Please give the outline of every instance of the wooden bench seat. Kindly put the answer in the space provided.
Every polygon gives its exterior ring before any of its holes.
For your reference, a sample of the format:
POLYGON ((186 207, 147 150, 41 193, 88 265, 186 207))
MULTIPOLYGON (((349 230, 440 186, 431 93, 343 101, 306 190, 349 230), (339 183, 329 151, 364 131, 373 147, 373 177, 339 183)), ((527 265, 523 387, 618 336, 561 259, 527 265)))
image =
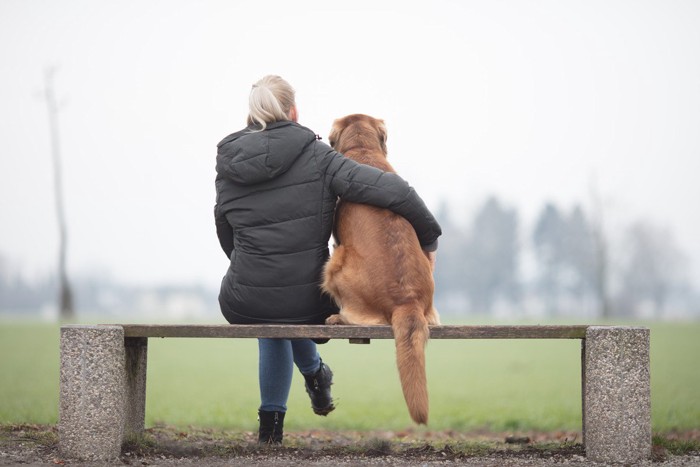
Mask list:
MULTIPOLYGON (((126 337, 233 338, 319 338, 342 339, 393 339, 393 332, 391 326, 347 326, 319 325, 194 325, 172 324, 164 325, 126 324, 122 326, 126 337)), ((584 339, 588 326, 584 325, 515 326, 503 325, 484 325, 478 326, 456 325, 443 325, 439 326, 430 326, 430 339, 584 339)))

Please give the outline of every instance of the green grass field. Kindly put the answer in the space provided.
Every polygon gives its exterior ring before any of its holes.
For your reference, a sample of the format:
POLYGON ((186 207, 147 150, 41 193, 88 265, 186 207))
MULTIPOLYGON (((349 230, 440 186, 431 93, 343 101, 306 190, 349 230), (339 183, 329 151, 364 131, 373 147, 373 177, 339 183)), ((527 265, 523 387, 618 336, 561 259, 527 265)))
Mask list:
MULTIPOLYGON (((428 344, 427 359, 431 409, 429 429, 554 430, 579 430, 581 414, 580 363, 580 341, 528 340, 482 340, 448 341, 434 340, 428 344)), ((191 425, 252 430, 257 429, 256 412, 259 399, 257 381, 257 344, 255 340, 205 339, 149 339, 147 406, 147 427, 159 422, 179 426, 191 425)), ((352 345, 344 341, 333 341, 319 347, 323 358, 335 372, 334 397, 338 400, 337 410, 325 418, 312 415, 301 375, 295 375, 289 403, 287 430, 314 429, 382 429, 399 430, 412 426, 405 407, 395 367, 393 341, 376 340, 369 345, 352 345)), ((54 325, 0 323, 0 423, 56 423, 58 416, 59 328, 54 325)), ((700 323, 680 324, 652 324, 652 398, 653 428, 655 432, 700 428, 700 323)))

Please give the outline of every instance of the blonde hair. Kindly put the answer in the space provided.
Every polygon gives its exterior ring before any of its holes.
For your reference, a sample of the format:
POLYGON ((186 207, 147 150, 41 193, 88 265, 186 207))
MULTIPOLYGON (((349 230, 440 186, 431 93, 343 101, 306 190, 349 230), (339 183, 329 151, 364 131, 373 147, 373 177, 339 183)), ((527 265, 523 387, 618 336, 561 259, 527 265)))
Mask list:
POLYGON ((295 104, 295 92, 289 83, 280 77, 275 75, 268 75, 256 82, 252 87, 249 98, 249 113, 247 121, 248 125, 256 124, 263 127, 255 131, 261 131, 265 129, 268 123, 289 120, 289 114, 292 108, 295 104))

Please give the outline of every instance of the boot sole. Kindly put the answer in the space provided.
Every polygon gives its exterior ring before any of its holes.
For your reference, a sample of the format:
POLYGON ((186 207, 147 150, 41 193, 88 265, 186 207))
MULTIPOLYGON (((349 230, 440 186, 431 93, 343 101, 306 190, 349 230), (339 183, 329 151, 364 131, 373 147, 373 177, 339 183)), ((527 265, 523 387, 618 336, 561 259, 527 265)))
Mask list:
POLYGON ((326 416, 335 409, 335 405, 330 405, 329 407, 320 409, 314 408, 312 407, 314 413, 320 416, 326 416))

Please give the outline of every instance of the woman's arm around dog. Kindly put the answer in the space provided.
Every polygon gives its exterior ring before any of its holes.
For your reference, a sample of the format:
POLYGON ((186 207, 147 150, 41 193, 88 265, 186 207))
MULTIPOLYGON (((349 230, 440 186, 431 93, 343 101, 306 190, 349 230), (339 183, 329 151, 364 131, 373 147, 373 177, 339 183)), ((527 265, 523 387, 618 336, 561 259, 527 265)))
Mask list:
POLYGON ((376 168, 358 163, 344 156, 322 143, 318 145, 327 149, 319 158, 320 167, 325 173, 332 192, 341 198, 352 202, 368 204, 387 209, 407 219, 411 224, 416 232, 422 248, 426 251, 435 251, 437 247, 437 241, 442 232, 438 222, 412 187, 397 174, 380 170, 376 168))

